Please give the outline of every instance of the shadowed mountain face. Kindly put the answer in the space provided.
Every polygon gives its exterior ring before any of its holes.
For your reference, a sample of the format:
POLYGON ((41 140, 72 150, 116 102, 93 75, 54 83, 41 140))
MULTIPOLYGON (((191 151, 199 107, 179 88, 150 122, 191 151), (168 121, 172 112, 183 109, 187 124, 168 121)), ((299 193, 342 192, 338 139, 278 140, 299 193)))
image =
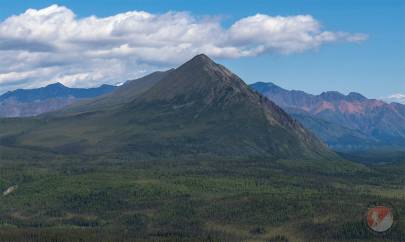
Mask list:
POLYGON ((343 150, 373 148, 385 146, 390 147, 399 147, 405 145, 405 106, 397 103, 388 104, 382 101, 373 99, 368 99, 360 94, 356 93, 351 93, 346 95, 336 92, 325 92, 319 95, 313 95, 300 91, 290 91, 279 87, 272 83, 256 83, 251 85, 252 88, 261 93, 273 101, 299 120, 307 128, 315 133, 331 146, 337 149, 343 150))
MULTIPOLYGON (((136 92, 133 97, 127 92, 128 97, 110 106, 112 99, 104 99, 98 103, 94 109, 82 108, 78 105, 73 112, 66 110, 36 120, 38 124, 29 131, 7 138, 17 145, 46 148, 58 152, 73 152, 89 154, 109 153, 130 154, 132 158, 145 159, 189 159, 202 158, 206 159, 287 158, 336 158, 335 154, 327 149, 325 145, 277 106, 266 98, 251 90, 240 78, 222 66, 215 63, 204 55, 199 55, 176 69, 160 74, 156 83, 140 92, 136 92)), ((122 97, 118 88, 111 96, 122 97)))
POLYGON ((70 88, 65 86, 60 83, 55 83, 42 88, 34 89, 21 89, 6 93, 0 96, 0 117, 20 117, 35 116, 47 112, 58 110, 80 100, 88 99, 103 95, 112 91, 116 88, 115 86, 103 85, 97 88, 91 88, 87 89, 83 88, 70 88))

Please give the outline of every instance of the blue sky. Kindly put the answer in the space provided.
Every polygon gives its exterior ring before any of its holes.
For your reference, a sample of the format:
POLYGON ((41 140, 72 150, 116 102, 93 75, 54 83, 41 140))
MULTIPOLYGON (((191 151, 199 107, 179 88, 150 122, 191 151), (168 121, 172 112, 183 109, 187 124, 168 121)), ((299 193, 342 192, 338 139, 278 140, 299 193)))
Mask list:
MULTIPOLYGON (((405 92, 405 14, 405 0, 357 0, 345 1, 337 0, 269 1, 261 0, 239 1, 168 1, 147 0, 137 1, 103 0, 96 1, 64 1, 26 0, 22 1, 0 0, 0 19, 3 21, 13 15, 23 14, 28 8, 42 9, 54 4, 64 6, 75 14, 77 19, 85 18, 92 15, 102 18, 112 16, 129 11, 145 11, 151 14, 163 15, 169 11, 178 12, 186 12, 198 21, 215 18, 224 29, 230 28, 235 22, 258 13, 268 16, 288 16, 309 15, 321 25, 322 31, 366 34, 367 40, 351 42, 345 38, 320 44, 315 47, 309 47, 302 51, 286 51, 277 47, 272 47, 258 54, 219 54, 213 57, 243 78, 249 84, 257 81, 274 82, 285 88, 302 90, 312 93, 318 93, 328 90, 337 90, 345 93, 356 91, 373 98, 379 98, 405 92)), ((164 68, 171 65, 175 66, 183 60, 167 61, 142 55, 142 59, 137 60, 137 67, 129 66, 138 70, 121 77, 139 76, 150 71, 154 68, 164 68)), ((32 87, 43 84, 25 74, 32 70, 24 69, 24 74, 16 75, 16 80, 11 80, 9 75, 4 79, 9 81, 0 82, 0 92, 17 87, 32 87)), ((72 68, 69 78, 59 77, 74 86, 94 85, 101 81, 87 75, 75 75, 72 68), (85 80, 89 77, 93 82, 85 80), (75 76, 79 80, 72 80, 75 76)), ((249 42, 244 48, 250 47, 253 42, 249 42)), ((88 66, 94 66, 96 62, 90 62, 88 66)), ((7 74, 7 70, 3 69, 0 73, 7 74)), ((47 78, 48 72, 43 70, 44 75, 47 78)), ((37 66, 29 64, 31 69, 37 66)), ((105 80, 112 83, 111 78, 105 80)))

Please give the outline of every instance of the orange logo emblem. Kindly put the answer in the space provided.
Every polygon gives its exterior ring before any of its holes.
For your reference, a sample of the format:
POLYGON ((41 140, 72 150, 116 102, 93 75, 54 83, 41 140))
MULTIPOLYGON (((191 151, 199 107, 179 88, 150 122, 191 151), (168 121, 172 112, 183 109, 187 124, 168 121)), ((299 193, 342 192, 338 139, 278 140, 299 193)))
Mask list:
POLYGON ((384 206, 378 206, 371 208, 368 210, 367 219, 367 223, 370 229, 376 232, 382 233, 388 231, 392 226, 394 222, 394 217, 392 209, 384 206))

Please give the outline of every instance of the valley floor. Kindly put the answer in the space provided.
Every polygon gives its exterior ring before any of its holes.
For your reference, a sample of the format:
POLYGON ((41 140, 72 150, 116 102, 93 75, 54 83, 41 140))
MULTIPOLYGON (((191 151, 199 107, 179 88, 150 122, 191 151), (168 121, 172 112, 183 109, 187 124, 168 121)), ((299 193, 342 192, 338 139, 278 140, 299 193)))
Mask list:
POLYGON ((0 164, 0 241, 7 241, 171 241, 293 241, 405 241, 405 178, 403 165, 368 166, 360 165, 354 167, 342 162, 319 163, 308 161, 277 161, 155 162, 141 162, 122 157, 94 157, 64 156, 37 151, 1 147, 0 164), (378 238, 368 230, 364 219, 368 206, 374 202, 390 203, 396 210, 396 223, 392 231, 378 238), (323 172, 325 164, 329 167, 328 172, 323 172))

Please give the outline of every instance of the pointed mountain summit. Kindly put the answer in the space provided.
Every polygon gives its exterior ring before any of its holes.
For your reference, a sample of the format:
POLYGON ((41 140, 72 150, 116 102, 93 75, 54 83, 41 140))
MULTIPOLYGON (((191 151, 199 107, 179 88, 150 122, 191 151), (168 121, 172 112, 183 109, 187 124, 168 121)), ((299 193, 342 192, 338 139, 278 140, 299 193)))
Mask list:
POLYGON ((156 84, 125 107, 122 115, 135 114, 132 120, 137 120, 141 123, 146 123, 154 130, 159 130, 160 134, 168 135, 171 141, 163 146, 176 145, 187 140, 186 146, 181 149, 190 149, 185 153, 194 154, 208 154, 223 157, 271 157, 275 158, 284 157, 312 157, 330 155, 329 151, 318 139, 308 132, 298 123, 272 102, 252 90, 237 76, 223 66, 216 63, 204 54, 197 56, 169 73, 156 84))
MULTIPOLYGON (((89 154, 110 153, 129 154, 136 159, 152 159, 156 160, 169 159, 183 160, 208 159, 218 160, 223 159, 229 160, 257 158, 275 159, 300 158, 314 158, 337 157, 321 141, 306 130, 279 107, 247 86, 239 77, 221 65, 217 64, 205 55, 199 55, 179 67, 159 76, 157 83, 130 98, 126 98, 127 102, 102 111, 82 112, 71 116, 54 118, 48 117, 46 125, 19 138, 19 140, 30 140, 31 144, 42 144, 55 151, 68 152, 72 151, 89 154), (45 132, 48 127, 52 128, 52 132, 45 132), (50 135, 60 138, 55 141, 50 135)), ((111 96, 119 97, 119 88, 111 96)))
POLYGON ((55 82, 57 83, 53 83, 46 86, 45 88, 56 88, 54 89, 61 88, 67 88, 66 86, 59 82, 55 82))
POLYGON ((242 94, 248 96, 252 96, 252 93, 247 85, 238 77, 230 71, 221 65, 215 63, 207 56, 203 54, 200 54, 178 68, 167 76, 150 90, 142 95, 141 99, 152 100, 171 100, 175 99, 180 102, 189 100, 190 101, 213 102, 218 99, 237 94, 242 94))

